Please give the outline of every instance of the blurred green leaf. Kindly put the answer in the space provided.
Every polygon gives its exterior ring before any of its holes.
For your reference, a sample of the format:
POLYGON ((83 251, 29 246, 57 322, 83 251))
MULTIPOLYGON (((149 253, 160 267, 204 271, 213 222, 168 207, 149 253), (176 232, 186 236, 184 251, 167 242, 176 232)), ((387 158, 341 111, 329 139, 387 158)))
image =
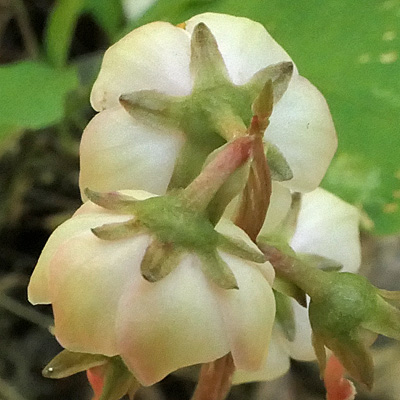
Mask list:
POLYGON ((87 4, 86 8, 93 16, 97 22, 104 30, 108 36, 112 41, 116 38, 121 29, 124 19, 123 9, 121 4, 121 0, 86 0, 87 4))
POLYGON ((77 21, 84 9, 85 4, 85 0, 59 0, 55 5, 49 18, 47 23, 46 40, 46 51, 49 62, 56 67, 61 67, 65 65, 67 60, 70 46, 77 21))
POLYGON ((1 124, 0 122, 0 158, 6 150, 13 146, 14 142, 18 139, 19 135, 21 132, 21 128, 12 125, 6 124, 1 124))
POLYGON ((5 65, 0 68, 0 110, 0 141, 2 142, 18 129, 39 129, 60 121, 64 115, 65 95, 78 87, 78 80, 76 68, 60 69, 53 69, 43 62, 27 61, 18 63, 5 65))
POLYGON ((248 17, 264 24, 273 37, 287 50, 297 65, 302 75, 310 79, 324 94, 330 106, 339 136, 339 148, 335 159, 323 183, 326 188, 348 201, 357 204, 365 210, 374 223, 374 232, 380 234, 392 234, 400 231, 400 63, 400 32, 399 28, 400 0, 367 0, 363 1, 343 0, 299 0, 288 3, 282 0, 217 0, 211 1, 177 0, 172 3, 168 0, 160 0, 137 24, 141 24, 154 20, 167 20, 173 23, 179 23, 200 12, 213 11, 248 17))
POLYGON ((75 28, 79 18, 82 14, 87 13, 91 14, 101 28, 103 28, 111 42, 115 39, 118 32, 120 32, 123 21, 123 13, 121 0, 58 0, 53 9, 47 23, 46 40, 46 51, 49 62, 56 67, 63 67, 66 63, 75 28))

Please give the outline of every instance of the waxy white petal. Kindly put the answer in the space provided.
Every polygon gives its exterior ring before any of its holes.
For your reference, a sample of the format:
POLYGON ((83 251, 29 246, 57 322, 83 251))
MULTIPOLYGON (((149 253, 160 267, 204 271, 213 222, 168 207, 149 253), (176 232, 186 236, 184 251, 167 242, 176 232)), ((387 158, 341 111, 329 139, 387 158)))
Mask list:
POLYGON ((311 340, 311 327, 309 322, 308 313, 307 309, 299 305, 296 301, 292 300, 292 304, 293 308, 296 327, 295 339, 291 342, 288 341, 288 348, 290 357, 298 360, 307 361, 311 361, 316 359, 314 351, 311 340))
POLYGON ((87 187, 95 191, 104 192, 127 189, 140 189, 163 195, 166 190, 174 168, 175 162, 184 141, 183 135, 176 131, 163 127, 159 130, 137 123, 121 106, 100 113, 94 117, 84 131, 80 147, 81 164, 80 181, 81 192, 87 187))
POLYGON ((186 22, 186 30, 192 33, 195 26, 201 22, 205 23, 211 31, 216 39, 230 76, 233 82, 238 85, 246 83, 256 72, 270 65, 285 61, 292 61, 286 52, 276 42, 269 34, 261 24, 246 18, 233 16, 224 14, 206 13, 195 16, 186 22))
POLYGON ((263 381, 270 381, 278 378, 286 373, 290 367, 290 360, 288 353, 287 343, 284 339, 282 333, 276 328, 274 328, 272 334, 271 340, 269 344, 267 360, 259 370, 255 371, 236 370, 233 377, 233 384, 239 384, 248 382, 263 381))
POLYGON ((290 208, 292 200, 291 193, 289 189, 285 187, 279 182, 272 181, 272 191, 270 200, 270 204, 267 213, 266 218, 260 233, 262 235, 269 234, 277 230, 285 218, 290 208))
POLYGON ((154 283, 147 282, 137 272, 134 279, 126 288, 119 304, 117 326, 119 352, 126 363, 143 385, 149 385, 153 384, 175 370, 193 364, 209 362, 223 356, 230 350, 224 326, 219 311, 217 300, 210 292, 215 290, 212 283, 208 281, 202 271, 197 257, 188 254, 182 261, 178 267, 161 281, 154 283))
POLYGON ((286 159, 293 173, 293 179, 281 183, 293 191, 310 191, 316 188, 322 179, 336 150, 337 140, 334 125, 326 101, 320 92, 306 79, 298 75, 293 77, 285 94, 274 108, 269 125, 265 133, 265 140, 276 145, 286 159))
MULTIPOLYGON (((214 289, 224 321, 224 326, 226 330, 233 359, 237 368, 253 371, 258 370, 262 366, 266 359, 275 313, 275 300, 271 287, 255 263, 246 262, 236 257, 220 252, 221 257, 230 267, 234 274, 238 284, 239 290, 224 290, 220 288, 214 289)), ((265 263, 268 268, 272 269, 269 263, 265 263)))
POLYGON ((129 33, 106 51, 99 75, 93 87, 91 95, 91 102, 94 109, 99 111, 119 105, 119 97, 123 94, 128 94, 134 91, 145 90, 155 90, 172 95, 188 95, 191 90, 191 79, 189 70, 190 54, 190 37, 186 31, 165 22, 154 22, 138 28, 129 33))
POLYGON ((359 234, 360 211, 355 207, 349 204, 332 194, 320 188, 303 196, 301 209, 298 218, 297 228, 291 242, 292 248, 297 252, 316 254, 337 261, 343 265, 343 271, 352 272, 356 272, 360 266, 361 258, 361 252, 359 234))
POLYGON ((59 226, 52 234, 44 247, 31 277, 28 289, 28 299, 33 304, 48 304, 52 302, 49 286, 49 266, 59 247, 68 240, 91 228, 107 223, 116 222, 121 222, 130 219, 126 216, 111 215, 103 212, 101 213, 95 213, 88 215, 82 214, 68 220, 59 226))
POLYGON ((55 321, 55 334, 61 345, 72 351, 90 353, 96 353, 112 356, 119 354, 117 343, 115 324, 117 314, 118 304, 125 287, 130 285, 138 274, 138 268, 150 240, 149 235, 142 235, 127 239, 115 241, 105 241, 98 238, 89 230, 64 243, 58 250, 50 262, 50 291, 55 321))

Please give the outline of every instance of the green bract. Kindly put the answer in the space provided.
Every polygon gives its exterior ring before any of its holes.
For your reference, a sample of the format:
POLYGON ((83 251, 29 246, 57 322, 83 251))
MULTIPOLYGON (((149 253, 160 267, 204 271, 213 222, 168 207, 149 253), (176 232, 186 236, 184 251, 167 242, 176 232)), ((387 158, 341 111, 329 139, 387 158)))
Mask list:
POLYGON ((163 278, 179 265, 179 262, 186 252, 196 253, 200 259, 203 272, 220 287, 227 289, 238 288, 236 280, 228 265, 222 260, 217 251, 218 248, 237 256, 255 262, 262 263, 266 261, 261 253, 250 247, 244 242, 239 240, 235 241, 217 232, 203 213, 188 207, 183 192, 178 192, 160 197, 153 197, 140 201, 113 193, 104 195, 86 190, 86 194, 90 200, 99 205, 112 210, 124 211, 129 210, 132 214, 132 219, 120 223, 103 225, 92 229, 93 233, 101 239, 108 240, 118 240, 145 233, 149 233, 155 237, 153 243, 148 247, 141 265, 142 274, 147 280, 155 282, 163 278))

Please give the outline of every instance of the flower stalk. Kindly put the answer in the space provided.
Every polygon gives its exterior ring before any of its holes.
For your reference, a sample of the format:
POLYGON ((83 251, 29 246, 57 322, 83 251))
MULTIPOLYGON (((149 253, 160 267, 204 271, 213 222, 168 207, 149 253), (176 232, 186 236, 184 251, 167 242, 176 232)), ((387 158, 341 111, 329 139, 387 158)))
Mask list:
MULTIPOLYGON (((272 189, 271 175, 264 150, 263 135, 268 125, 273 106, 273 88, 272 83, 269 79, 253 104, 252 108, 254 113, 248 131, 249 135, 241 139, 253 139, 253 157, 247 182, 242 194, 242 198, 235 224, 245 231, 251 239, 255 242, 264 222, 269 206, 272 189)), ((197 388, 192 400, 224 400, 229 393, 232 383, 232 378, 235 368, 231 354, 227 355, 211 363, 205 364, 202 367, 197 388)), ((242 152, 232 147, 232 153, 236 155, 234 159, 239 159, 242 152)), ((234 143, 241 143, 238 138, 234 143)), ((238 163, 233 162, 232 167, 238 163)), ((211 173, 214 168, 210 168, 211 173)), ((235 169, 241 166, 237 165, 235 169)), ((215 171, 219 169, 214 167, 215 171)))
POLYGON ((184 191, 184 195, 188 207, 200 211, 204 211, 207 207, 217 192, 232 174, 248 160, 252 152, 256 152, 256 142, 252 136, 245 136, 228 143, 226 147, 222 149, 210 163, 206 165, 201 173, 184 191))
POLYGON ((231 353, 228 353, 227 355, 213 362, 205 364, 202 366, 199 378, 199 382, 195 392, 191 400, 224 400, 229 393, 232 382, 232 376, 235 369, 231 353))

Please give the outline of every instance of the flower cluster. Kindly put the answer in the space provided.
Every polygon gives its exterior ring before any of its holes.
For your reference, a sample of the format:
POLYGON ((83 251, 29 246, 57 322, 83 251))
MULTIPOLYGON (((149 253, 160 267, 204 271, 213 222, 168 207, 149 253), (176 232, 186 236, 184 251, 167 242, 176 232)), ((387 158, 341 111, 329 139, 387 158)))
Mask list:
MULTIPOLYGON (((331 116, 323 96, 309 81, 300 75, 292 60, 261 25, 245 18, 205 13, 177 26, 164 22, 154 22, 134 30, 107 50, 91 95, 92 106, 98 113, 89 123, 83 134, 80 150, 81 163, 80 182, 83 204, 73 217, 55 230, 42 252, 29 286, 29 300, 35 304, 52 304, 55 320, 55 334, 59 342, 70 352, 60 356, 47 370, 62 376, 63 364, 75 363, 74 371, 100 367, 101 374, 126 368, 127 377, 122 394, 133 391, 132 374, 142 385, 151 385, 179 368, 213 361, 231 353, 235 369, 234 382, 273 379, 285 373, 289 366, 289 357, 304 360, 315 359, 307 310, 307 292, 315 310, 316 298, 288 266, 355 272, 360 264, 359 210, 318 187, 336 149, 336 136, 331 116)), ((92 369, 88 377, 94 381, 99 370, 92 369)))

